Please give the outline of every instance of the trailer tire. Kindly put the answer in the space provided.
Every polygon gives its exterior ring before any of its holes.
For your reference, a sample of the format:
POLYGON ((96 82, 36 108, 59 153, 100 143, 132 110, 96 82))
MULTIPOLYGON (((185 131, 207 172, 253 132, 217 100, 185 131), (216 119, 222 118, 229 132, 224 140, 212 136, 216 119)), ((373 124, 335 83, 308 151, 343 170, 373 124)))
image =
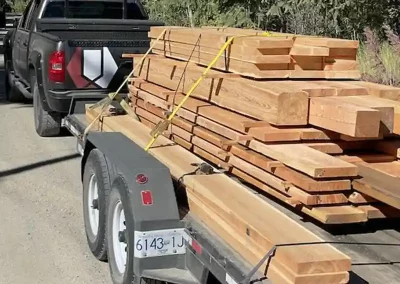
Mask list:
POLYGON ((84 168, 83 181, 83 213, 85 229, 88 245, 92 253, 99 261, 107 261, 107 249, 106 226, 106 214, 108 197, 110 192, 111 184, 111 180, 109 168, 105 157, 99 149, 93 149, 89 154, 84 168))
POLYGON ((61 131, 61 113, 50 112, 46 111, 43 107, 43 103, 40 98, 38 84, 34 76, 31 80, 31 86, 33 86, 33 91, 32 96, 33 94, 34 117, 35 129, 38 135, 42 137, 51 137, 58 136, 61 131))
POLYGON ((114 284, 130 284, 135 283, 136 278, 133 271, 134 253, 134 221, 127 194, 128 192, 128 187, 123 176, 119 174, 113 182, 109 198, 107 213, 107 231, 108 253, 108 259, 111 277, 114 284))

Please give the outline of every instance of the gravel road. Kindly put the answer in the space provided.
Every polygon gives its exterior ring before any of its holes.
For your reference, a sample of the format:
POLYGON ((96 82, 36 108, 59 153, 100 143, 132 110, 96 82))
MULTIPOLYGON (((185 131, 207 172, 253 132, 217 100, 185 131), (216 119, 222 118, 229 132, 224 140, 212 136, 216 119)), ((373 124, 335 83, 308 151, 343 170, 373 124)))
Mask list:
POLYGON ((107 263, 101 263, 93 258, 87 246, 83 225, 80 176, 80 159, 75 152, 75 139, 69 136, 49 139, 41 138, 35 133, 33 123, 33 107, 28 104, 8 104, 3 99, 3 73, 0 73, 0 206, 0 284, 11 284, 98 283, 111 283, 107 263))

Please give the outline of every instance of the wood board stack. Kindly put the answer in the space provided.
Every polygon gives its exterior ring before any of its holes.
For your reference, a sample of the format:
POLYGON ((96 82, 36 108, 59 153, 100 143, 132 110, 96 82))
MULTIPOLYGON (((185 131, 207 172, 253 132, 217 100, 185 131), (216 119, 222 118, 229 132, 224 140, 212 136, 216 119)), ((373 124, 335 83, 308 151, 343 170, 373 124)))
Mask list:
MULTIPOLYGON (((258 81, 217 70, 210 70, 180 111, 166 135, 177 143, 209 161, 221 166, 234 175, 253 185, 261 191, 282 201, 323 223, 334 224, 364 222, 370 219, 400 216, 400 191, 393 186, 400 176, 399 150, 400 142, 397 138, 400 131, 400 89, 376 84, 357 81, 297 80, 276 80, 258 81), (392 179, 390 183, 379 182, 383 178, 387 180, 392 179)), ((154 127, 160 120, 165 118, 169 111, 180 102, 204 70, 203 64, 194 64, 160 56, 154 56, 145 61, 141 69, 136 71, 137 78, 131 80, 130 93, 131 104, 141 121, 150 127, 154 127)))
MULTIPOLYGON (((245 259, 252 265, 256 265, 274 245, 285 244, 293 244, 289 246, 279 247, 272 258, 260 267, 260 272, 265 274, 275 284, 331 284, 348 283, 351 266, 351 259, 317 236, 285 215, 240 184, 223 174, 199 175, 185 175, 197 169, 195 165, 205 161, 161 135, 148 152, 159 160, 171 170, 171 175, 177 179, 183 176, 182 182, 185 187, 189 202, 190 211, 203 222, 245 259)), ((93 126, 102 131, 121 132, 140 146, 144 148, 151 139, 149 127, 127 115, 104 117, 93 126)), ((100 109, 86 109, 87 122, 91 122, 99 115, 100 109)), ((163 202, 155 196, 154 203, 163 202)))
MULTIPOLYGON (((223 29, 213 28, 197 28, 167 27, 167 32, 163 35, 162 40, 156 43, 152 52, 174 58, 186 60, 207 66, 217 54, 219 50, 229 37, 236 36, 246 36, 236 38, 216 63, 215 67, 223 71, 233 72, 255 78, 310 78, 355 79, 360 78, 356 57, 358 45, 358 41, 322 38, 275 33, 270 33, 266 36, 262 36, 264 32, 250 30, 227 28, 223 29), (251 35, 258 35, 256 38, 251 35)), ((149 35, 153 40, 157 39, 165 27, 152 27, 149 35)))

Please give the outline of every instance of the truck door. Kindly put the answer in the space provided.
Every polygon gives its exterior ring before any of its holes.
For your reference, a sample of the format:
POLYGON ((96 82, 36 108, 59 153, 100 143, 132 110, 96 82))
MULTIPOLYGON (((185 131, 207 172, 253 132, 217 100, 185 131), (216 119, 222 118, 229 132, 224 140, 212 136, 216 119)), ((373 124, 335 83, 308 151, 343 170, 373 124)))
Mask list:
POLYGON ((23 24, 24 24, 20 30, 20 42, 19 46, 20 46, 19 54, 20 66, 19 75, 25 80, 29 83, 29 78, 28 57, 28 53, 30 37, 33 27, 35 20, 35 16, 40 2, 36 0, 32 0, 30 4, 31 4, 28 10, 27 16, 23 24))
POLYGON ((22 44, 21 39, 22 39, 27 20, 27 19, 32 3, 33 0, 31 0, 28 4, 20 20, 15 32, 15 36, 14 40, 12 58, 13 65, 16 75, 21 76, 22 72, 21 68, 23 68, 23 65, 21 61, 20 52, 22 44))

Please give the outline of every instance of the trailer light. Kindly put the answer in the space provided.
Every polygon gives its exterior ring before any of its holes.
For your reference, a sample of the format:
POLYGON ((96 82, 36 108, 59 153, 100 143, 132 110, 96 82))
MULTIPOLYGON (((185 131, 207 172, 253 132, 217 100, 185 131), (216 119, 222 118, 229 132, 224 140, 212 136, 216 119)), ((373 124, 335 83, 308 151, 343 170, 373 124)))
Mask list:
POLYGON ((139 184, 143 184, 147 183, 148 179, 146 175, 142 174, 138 174, 136 177, 136 182, 139 184))
POLYGON ((193 249, 197 254, 201 254, 202 252, 202 248, 198 242, 194 239, 192 239, 191 245, 193 249))
POLYGON ((152 205, 153 203, 153 199, 151 191, 147 190, 143 191, 141 191, 142 203, 144 205, 152 205))

